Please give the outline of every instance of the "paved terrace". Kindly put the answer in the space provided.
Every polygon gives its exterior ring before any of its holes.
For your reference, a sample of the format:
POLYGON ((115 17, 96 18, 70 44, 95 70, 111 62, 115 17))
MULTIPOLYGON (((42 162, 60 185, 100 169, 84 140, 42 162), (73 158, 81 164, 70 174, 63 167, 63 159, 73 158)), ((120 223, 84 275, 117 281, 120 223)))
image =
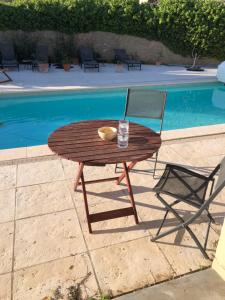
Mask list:
POLYGON ((100 71, 99 73, 94 70, 92 70, 85 72, 78 66, 76 66, 68 72, 52 67, 48 73, 33 72, 30 70, 23 70, 21 66, 21 72, 14 71, 10 71, 9 74, 12 78, 14 82, 0 85, 0 93, 7 92, 32 90, 49 90, 83 88, 91 88, 104 87, 138 85, 144 85, 177 82, 175 83, 185 82, 208 81, 216 81, 216 68, 205 68, 205 72, 188 72, 184 67, 176 66, 167 66, 143 65, 142 71, 135 70, 129 71, 125 68, 123 72, 121 73, 116 72, 115 65, 107 64, 100 67, 100 71))
MULTIPOLYGON (((64 295, 67 288, 81 282, 83 299, 88 295, 95 295, 101 292, 110 293, 115 296, 208 267, 212 261, 205 260, 187 233, 182 231, 177 234, 168 236, 156 243, 150 241, 151 237, 155 234, 163 214, 162 207, 150 189, 158 182, 152 178, 151 172, 153 164, 150 160, 139 163, 131 176, 140 224, 136 226, 132 216, 97 223, 93 225, 94 234, 90 235, 88 232, 81 190, 74 193, 72 188, 75 171, 77 167, 75 163, 60 159, 43 149, 39 148, 39 152, 33 153, 37 157, 8 161, 1 161, 0 166, 0 268, 0 299, 34 300, 49 299, 60 285, 64 295)), ((225 135, 167 142, 161 148, 159 156, 158 172, 159 176, 166 162, 173 162, 188 166, 205 174, 209 173, 225 154, 225 135)), ((91 213, 95 212, 127 206, 129 201, 124 183, 119 186, 112 183, 107 182, 87 186, 91 213)), ((208 247, 208 254, 213 258, 225 213, 224 192, 214 202, 210 210, 217 222, 210 233, 208 247)), ((85 178, 91 178, 108 177, 114 170, 113 166, 86 169, 85 178)), ((206 223, 201 219, 193 227, 202 241, 206 232, 206 223)), ((174 216, 170 216, 165 226, 168 228, 176 223, 174 216)), ((179 208, 186 217, 190 214, 185 205, 181 204, 179 208)))

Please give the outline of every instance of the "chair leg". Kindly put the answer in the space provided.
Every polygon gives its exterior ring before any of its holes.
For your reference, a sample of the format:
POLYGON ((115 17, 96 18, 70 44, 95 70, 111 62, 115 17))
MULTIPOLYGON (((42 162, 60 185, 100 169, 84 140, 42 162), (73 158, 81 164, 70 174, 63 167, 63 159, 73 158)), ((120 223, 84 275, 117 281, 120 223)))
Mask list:
POLYGON ((156 234, 157 237, 159 235, 163 225, 166 219, 169 212, 169 210, 167 209, 163 219, 161 222, 160 226, 156 234))
POLYGON ((161 202, 180 222, 180 224, 169 230, 158 235, 151 239, 153 242, 161 238, 173 233, 182 229, 186 229, 192 238, 203 255, 206 259, 210 259, 209 258, 204 248, 199 241, 196 236, 187 224, 186 226, 184 220, 164 199, 158 194, 157 197, 161 202))
POLYGON ((212 216, 208 210, 207 208, 206 212, 207 210, 207 215, 211 222, 215 224, 216 222, 214 218, 212 216))
MULTIPOLYGON (((166 219, 169 212, 169 210, 167 207, 166 212, 162 221, 161 222, 160 226, 156 234, 156 236, 158 236, 166 219)), ((171 207, 179 203, 181 201, 179 200, 175 200, 174 202, 170 204, 171 207)), ((159 197, 159 194, 156 194, 157 197, 159 197)))
POLYGON ((209 234, 210 228, 212 221, 210 218, 209 220, 207 229, 206 236, 204 244, 204 249, 205 251, 207 246, 209 234))
POLYGON ((157 150, 156 155, 154 166, 153 173, 153 177, 155 180, 155 175, 157 162, 158 158, 158 152, 157 150))

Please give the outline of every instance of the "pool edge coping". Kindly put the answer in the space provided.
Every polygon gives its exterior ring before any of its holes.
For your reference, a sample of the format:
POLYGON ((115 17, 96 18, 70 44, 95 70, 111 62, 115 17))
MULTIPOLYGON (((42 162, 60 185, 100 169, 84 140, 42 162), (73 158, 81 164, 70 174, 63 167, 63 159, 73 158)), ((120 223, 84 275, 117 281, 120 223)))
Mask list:
MULTIPOLYGON (((175 142, 189 141, 194 139, 194 140, 202 138, 213 137, 219 136, 225 134, 225 124, 221 124, 217 125, 202 126, 189 128, 173 130, 166 131, 162 131, 162 139, 163 143, 167 144, 175 142)), ((0 150, 0 164, 12 162, 16 160, 20 160, 37 158, 54 156, 56 154, 52 152, 49 148, 47 144, 41 144, 43 145, 25 147, 13 148, 4 149, 0 150)))
POLYGON ((211 77, 216 77, 214 78, 208 78, 193 80, 194 79, 188 80, 183 80, 175 82, 173 80, 169 81, 166 80, 157 82, 140 82, 134 83, 132 82, 124 84, 104 85, 105 86, 99 85, 101 86, 95 85, 97 86, 88 86, 80 87, 82 86, 77 86, 66 88, 59 87, 49 88, 45 88, 41 87, 40 89, 36 88, 29 88, 21 90, 16 90, 10 91, 6 89, 7 90, 3 90, 2 91, 0 87, 0 95, 11 94, 17 94, 36 93, 53 92, 57 92, 82 91, 89 91, 101 89, 107 89, 124 88, 128 88, 133 86, 138 87, 153 86, 168 85, 173 86, 171 85, 184 84, 189 84, 196 83, 194 84, 203 83, 211 83, 220 82, 215 75, 211 77))

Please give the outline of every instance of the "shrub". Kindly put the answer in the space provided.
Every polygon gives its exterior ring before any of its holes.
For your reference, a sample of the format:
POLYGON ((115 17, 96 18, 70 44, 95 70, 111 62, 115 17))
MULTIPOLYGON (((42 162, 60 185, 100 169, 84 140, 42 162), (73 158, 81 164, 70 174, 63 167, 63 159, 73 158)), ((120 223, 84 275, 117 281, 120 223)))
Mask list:
POLYGON ((224 0, 161 0, 154 3, 145 3, 139 4, 139 0, 15 0, 9 3, 0 2, 0 30, 21 30, 25 31, 50 30, 62 32, 70 34, 83 32, 96 31, 105 31, 123 34, 133 35, 161 41, 171 49, 178 53, 186 55, 190 53, 193 47, 202 55, 220 58, 224 58, 225 40, 225 28, 224 24, 225 16, 225 5, 224 0))
POLYGON ((161 0, 157 8, 158 24, 159 39, 165 43, 171 49, 175 51, 179 50, 180 53, 185 54, 189 54, 193 48, 203 56, 209 56, 223 58, 225 53, 225 2, 216 0, 161 0))

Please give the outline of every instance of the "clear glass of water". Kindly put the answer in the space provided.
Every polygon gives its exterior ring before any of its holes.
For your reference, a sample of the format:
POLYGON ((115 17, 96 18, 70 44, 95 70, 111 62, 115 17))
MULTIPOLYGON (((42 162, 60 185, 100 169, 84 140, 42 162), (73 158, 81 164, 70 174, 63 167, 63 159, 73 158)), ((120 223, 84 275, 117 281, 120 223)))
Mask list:
POLYGON ((122 134, 129 134, 129 121, 125 120, 121 120, 120 119, 119 124, 118 132, 122 134))
POLYGON ((119 148, 126 148, 128 147, 129 133, 129 121, 125 120, 120 120, 119 123, 117 138, 117 143, 119 148))
POLYGON ((117 144, 119 148, 127 148, 128 146, 128 141, 129 137, 128 133, 124 134, 120 134, 122 133, 118 132, 117 137, 117 144))

